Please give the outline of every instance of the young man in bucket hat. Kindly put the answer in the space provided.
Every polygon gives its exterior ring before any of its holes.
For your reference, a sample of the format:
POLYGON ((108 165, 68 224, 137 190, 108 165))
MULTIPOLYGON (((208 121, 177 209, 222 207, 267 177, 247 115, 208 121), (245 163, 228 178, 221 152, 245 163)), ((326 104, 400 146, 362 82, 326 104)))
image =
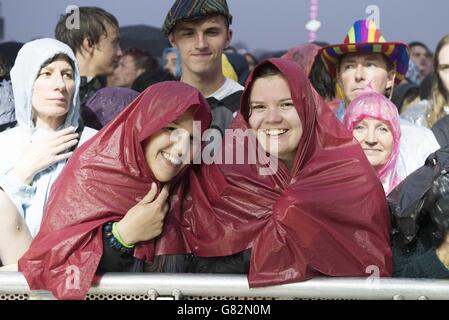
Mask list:
POLYGON ((240 98, 243 88, 240 84, 224 76, 222 70, 222 55, 225 48, 229 46, 232 38, 232 32, 229 27, 233 21, 226 0, 176 0, 166 17, 162 29, 167 36, 172 46, 179 50, 182 63, 181 67, 182 71, 181 81, 191 85, 199 90, 207 99, 210 105, 213 118, 212 127, 218 129, 222 132, 232 120, 233 114, 239 110, 240 98))
MULTIPOLYGON (((354 23, 345 38, 343 43, 324 47, 320 51, 320 55, 331 77, 335 78, 344 96, 344 100, 335 114, 341 121, 344 116, 346 106, 368 86, 390 98, 395 84, 402 82, 408 69, 409 55, 406 44, 395 42, 387 42, 380 31, 372 20, 359 20, 354 23)), ((428 155, 439 149, 439 145, 430 129, 418 126, 401 119, 401 139, 398 163, 398 173, 401 177, 405 177, 423 165, 428 155)))

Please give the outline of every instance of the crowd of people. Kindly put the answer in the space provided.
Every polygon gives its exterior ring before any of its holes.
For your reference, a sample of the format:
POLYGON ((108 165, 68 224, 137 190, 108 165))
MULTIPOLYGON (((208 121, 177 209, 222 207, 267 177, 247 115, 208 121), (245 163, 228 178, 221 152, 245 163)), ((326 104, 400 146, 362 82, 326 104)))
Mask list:
POLYGON ((157 58, 141 48, 121 48, 119 22, 113 15, 98 7, 79 7, 80 28, 67 28, 68 12, 56 24, 54 38, 39 39, 5 50, 0 43, 0 231, 0 271, 22 271, 31 289, 50 290, 59 299, 83 299, 98 275, 107 272, 232 273, 247 274, 250 288, 308 280, 316 276, 366 277, 374 265, 381 277, 449 278, 449 177, 447 169, 449 154, 449 35, 443 36, 434 53, 423 43, 388 42, 373 20, 355 21, 340 44, 317 42, 296 46, 275 56, 258 59, 249 52, 232 48, 232 16, 225 0, 176 0, 166 17, 162 29, 171 45, 157 58), (67 286, 68 271, 75 268, 80 278, 78 286, 67 286))

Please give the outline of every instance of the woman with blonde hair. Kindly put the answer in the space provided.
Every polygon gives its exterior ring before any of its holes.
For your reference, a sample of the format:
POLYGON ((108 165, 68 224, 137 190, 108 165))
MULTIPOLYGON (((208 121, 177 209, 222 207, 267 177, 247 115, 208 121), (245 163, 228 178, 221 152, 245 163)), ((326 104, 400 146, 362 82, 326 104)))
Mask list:
POLYGON ((433 76, 433 82, 430 96, 430 100, 424 100, 412 107, 401 115, 404 118, 416 124, 430 128, 439 120, 449 114, 449 34, 443 37, 438 43, 436 48, 433 65, 434 69, 433 76))

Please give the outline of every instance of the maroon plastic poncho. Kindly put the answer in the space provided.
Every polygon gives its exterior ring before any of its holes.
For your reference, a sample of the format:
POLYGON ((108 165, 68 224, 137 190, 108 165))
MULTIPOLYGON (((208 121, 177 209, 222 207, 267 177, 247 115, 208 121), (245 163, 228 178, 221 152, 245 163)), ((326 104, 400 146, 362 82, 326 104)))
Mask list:
POLYGON ((287 59, 295 62, 302 67, 308 76, 309 76, 316 58, 319 52, 320 48, 319 46, 312 43, 308 43, 310 44, 301 45, 297 47, 290 48, 281 58, 287 59))
MULTIPOLYGON (((252 247, 248 279, 250 287, 255 287, 302 281, 318 275, 337 276, 369 276, 367 266, 378 266, 379 276, 391 276, 391 252, 389 242, 389 215, 383 188, 359 145, 312 88, 303 71, 295 63, 282 59, 271 59, 258 66, 256 70, 265 64, 272 64, 279 69, 289 83, 293 101, 303 125, 303 134, 299 143, 291 174, 281 160, 276 175, 259 175, 260 164, 244 164, 202 165, 198 172, 191 171, 190 192, 180 212, 172 212, 164 227, 165 231, 157 246, 157 253, 172 253, 191 252, 199 256, 228 256, 252 247), (176 237, 182 237, 184 241, 178 241, 176 237), (184 242, 186 246, 174 246, 184 242)), ((249 126, 247 121, 249 89, 254 73, 249 77, 242 99, 241 111, 230 127, 246 130, 249 126)))
MULTIPOLYGON (((202 130, 208 129, 211 119, 207 103, 196 89, 180 82, 164 82, 150 87, 140 95, 110 123, 94 137, 77 149, 54 184, 45 212, 40 231, 32 243, 31 247, 19 261, 19 270, 23 272, 31 289, 49 289, 57 298, 72 299, 81 299, 86 295, 96 271, 103 252, 102 225, 111 220, 118 221, 138 202, 147 194, 153 181, 157 183, 160 191, 161 185, 155 179, 146 162, 142 143, 166 125, 174 121, 191 108, 195 108, 194 119, 201 121, 202 130), (67 280, 75 273, 80 274, 79 289, 74 288, 74 284, 67 286, 67 280)), ((144 242, 137 245, 134 254, 136 258, 151 261, 154 255, 154 242, 144 242)))

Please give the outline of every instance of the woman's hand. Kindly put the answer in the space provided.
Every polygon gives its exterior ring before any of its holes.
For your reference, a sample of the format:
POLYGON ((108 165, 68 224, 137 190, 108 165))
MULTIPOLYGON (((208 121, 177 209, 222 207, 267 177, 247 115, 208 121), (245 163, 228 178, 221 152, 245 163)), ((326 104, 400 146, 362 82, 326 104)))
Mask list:
POLYGON ((29 184, 37 173, 62 160, 69 158, 72 152, 61 153, 65 150, 69 149, 77 144, 79 135, 73 127, 71 127, 58 131, 52 132, 46 137, 34 143, 30 143, 25 149, 24 153, 14 166, 13 171, 18 178, 25 184, 29 184))
POLYGON ((116 225, 117 230, 123 241, 130 245, 133 245, 139 242, 151 240, 161 234, 163 227, 164 219, 169 207, 167 202, 169 185, 165 185, 158 196, 156 198, 157 187, 155 183, 152 183, 151 189, 143 199, 128 211, 126 215, 116 225))

